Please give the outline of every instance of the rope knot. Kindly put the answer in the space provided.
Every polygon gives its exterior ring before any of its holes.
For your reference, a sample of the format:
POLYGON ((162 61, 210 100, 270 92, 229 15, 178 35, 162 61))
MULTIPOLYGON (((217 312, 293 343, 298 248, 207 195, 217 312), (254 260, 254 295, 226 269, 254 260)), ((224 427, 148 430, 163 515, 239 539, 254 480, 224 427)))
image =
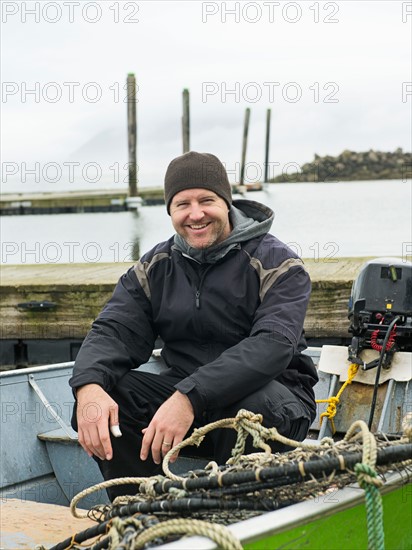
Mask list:
POLYGON ((377 488, 382 487, 383 483, 381 479, 377 477, 376 471, 370 466, 364 463, 359 463, 355 465, 354 470, 357 475, 359 485, 365 490, 368 486, 372 485, 377 488))
POLYGON ((327 416, 330 418, 336 415, 337 407, 338 403, 339 405, 339 400, 336 396, 332 396, 327 400, 329 401, 327 409, 321 416, 327 416))
POLYGON ((239 410, 235 418, 235 424, 238 424, 242 422, 242 420, 247 420, 254 423, 258 424, 262 424, 263 418, 264 417, 260 414, 256 414, 250 411, 244 409, 240 409, 242 410, 239 410))
POLYGON ((335 425, 333 420, 336 414, 337 410, 337 406, 339 403, 339 398, 336 396, 331 396, 331 397, 323 401, 328 403, 328 406, 325 412, 323 412, 320 416, 320 425, 322 425, 322 422, 324 418, 328 418, 331 423, 332 431, 332 433, 335 433, 336 431, 335 425))
POLYGON ((146 478, 141 484, 139 488, 140 491, 154 498, 157 494, 154 488, 154 487, 159 481, 163 481, 165 477, 161 476, 154 476, 151 478, 146 478))
POLYGON ((355 363, 351 363, 348 368, 348 373, 346 382, 342 386, 338 392, 336 396, 332 396, 326 399, 320 399, 316 400, 316 403, 328 403, 328 406, 325 412, 320 415, 320 425, 322 425, 322 422, 325 417, 328 418, 331 424, 333 435, 336 431, 334 421, 333 419, 336 414, 337 410, 337 405, 339 404, 340 398, 343 392, 348 385, 352 383, 359 369, 359 365, 355 363))
POLYGON ((267 433, 267 429, 262 426, 263 416, 244 409, 238 411, 233 423, 233 426, 238 432, 237 438, 235 446, 232 450, 232 457, 227 462, 227 464, 236 464, 245 451, 245 446, 248 435, 252 436, 254 447, 263 449, 267 453, 271 454, 271 448, 266 444, 262 438, 265 438, 265 430, 267 433))
POLYGON ((195 428, 197 429, 194 429, 191 436, 192 444, 197 446, 198 448, 205 437, 205 434, 201 432, 201 429, 199 428, 195 428))

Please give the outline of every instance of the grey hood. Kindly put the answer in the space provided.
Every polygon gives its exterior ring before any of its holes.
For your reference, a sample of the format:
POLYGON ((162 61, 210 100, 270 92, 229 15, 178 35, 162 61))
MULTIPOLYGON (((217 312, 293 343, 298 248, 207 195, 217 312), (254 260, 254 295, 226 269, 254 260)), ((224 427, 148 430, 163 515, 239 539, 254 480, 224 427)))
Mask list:
POLYGON ((255 201, 245 200, 234 200, 228 215, 233 228, 228 238, 221 242, 208 248, 202 249, 193 248, 177 233, 174 238, 174 249, 179 250, 183 255, 192 259, 200 263, 214 263, 221 259, 232 249, 236 247, 240 248, 240 243, 265 234, 270 230, 274 217, 274 212, 268 207, 255 201))

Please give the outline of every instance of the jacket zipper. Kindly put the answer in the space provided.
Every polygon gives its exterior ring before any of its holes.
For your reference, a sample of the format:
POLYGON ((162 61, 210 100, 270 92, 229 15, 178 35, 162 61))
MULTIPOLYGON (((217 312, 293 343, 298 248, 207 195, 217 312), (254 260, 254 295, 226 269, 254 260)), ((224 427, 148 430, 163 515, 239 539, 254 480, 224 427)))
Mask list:
POLYGON ((196 290, 195 295, 195 299, 196 309, 200 309, 200 291, 205 277, 207 273, 213 265, 209 265, 203 273, 200 279, 199 284, 196 290))

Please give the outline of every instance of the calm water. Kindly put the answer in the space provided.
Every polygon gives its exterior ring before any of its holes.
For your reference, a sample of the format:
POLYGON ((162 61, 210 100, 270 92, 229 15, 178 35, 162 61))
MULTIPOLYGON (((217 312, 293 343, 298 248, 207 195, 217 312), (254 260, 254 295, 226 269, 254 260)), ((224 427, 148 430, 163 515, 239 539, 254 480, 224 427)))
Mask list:
MULTIPOLYGON (((397 180, 316 184, 304 183, 270 185, 266 191, 248 193, 247 198, 265 203, 275 211, 275 218, 271 232, 294 248, 304 258, 359 256, 399 256, 412 253, 412 224, 411 220, 412 182, 402 182, 397 180)), ((130 212, 17 216, 1 217, 2 264, 41 263, 84 263, 131 261, 160 241, 167 239, 174 231, 164 206, 142 207, 138 215, 130 212)))

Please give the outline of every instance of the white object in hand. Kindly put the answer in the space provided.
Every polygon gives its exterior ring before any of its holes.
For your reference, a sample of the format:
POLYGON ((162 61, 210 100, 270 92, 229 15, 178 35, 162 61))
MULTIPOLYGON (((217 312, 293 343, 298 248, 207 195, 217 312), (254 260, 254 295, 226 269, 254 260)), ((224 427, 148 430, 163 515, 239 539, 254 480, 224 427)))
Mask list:
POLYGON ((122 433, 120 429, 119 425, 112 425, 110 428, 110 430, 113 436, 117 438, 122 436, 122 433))

